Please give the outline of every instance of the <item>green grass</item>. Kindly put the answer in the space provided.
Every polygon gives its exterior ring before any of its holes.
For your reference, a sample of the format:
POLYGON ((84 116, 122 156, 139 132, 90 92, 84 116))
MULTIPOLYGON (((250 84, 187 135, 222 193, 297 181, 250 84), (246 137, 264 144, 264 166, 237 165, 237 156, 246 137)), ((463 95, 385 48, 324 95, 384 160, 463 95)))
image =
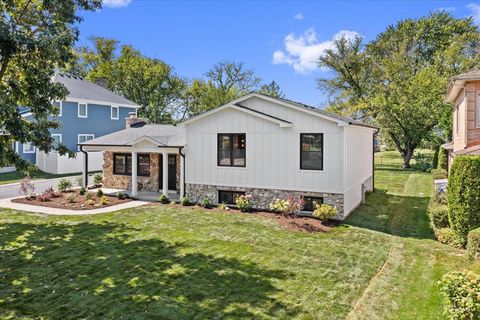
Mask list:
MULTIPOLYGON (((437 282, 443 274, 451 270, 463 269, 480 270, 479 264, 469 261, 463 251, 445 246, 433 240, 425 212, 432 184, 431 175, 422 172, 397 170, 393 163, 386 161, 376 169, 376 186, 385 190, 369 195, 366 204, 358 208, 343 225, 326 234, 308 234, 282 230, 273 220, 245 214, 230 214, 192 209, 179 210, 169 206, 145 207, 92 216, 75 217, 35 215, 4 209, 0 209, 0 318, 44 319, 111 318, 140 319, 441 319, 442 301, 437 282)), ((394 154, 382 153, 383 157, 398 161, 394 154)))
MULTIPOLYGON (((25 173, 22 171, 14 171, 12 172, 4 173, 0 173, 0 185, 5 184, 18 182, 25 177, 25 173)), ((29 174, 32 180, 46 179, 50 179, 62 177, 80 175, 81 173, 56 174, 52 174, 41 171, 34 171, 29 174)))

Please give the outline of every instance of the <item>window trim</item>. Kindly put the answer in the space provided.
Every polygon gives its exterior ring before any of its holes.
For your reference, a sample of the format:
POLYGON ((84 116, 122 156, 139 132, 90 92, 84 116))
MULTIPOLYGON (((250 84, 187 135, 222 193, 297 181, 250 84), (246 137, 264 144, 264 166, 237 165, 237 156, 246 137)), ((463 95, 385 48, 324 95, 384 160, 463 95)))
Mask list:
POLYGON ((30 142, 24 142, 26 143, 22 143, 22 148, 23 154, 30 154, 35 153, 36 149, 36 147, 30 142), (29 144, 32 146, 32 150, 29 150, 31 151, 25 149, 25 147, 28 143, 29 144))
MULTIPOLYGON (((95 134, 78 134, 77 137, 77 142, 78 144, 82 143, 80 141, 80 136, 92 136, 92 139, 89 140, 95 139, 95 134)), ((78 146, 78 151, 80 151, 80 146, 78 146)), ((85 142, 88 141, 87 139, 85 142)))
POLYGON ((137 176, 144 177, 150 177, 151 173, 151 163, 150 154, 148 153, 137 153, 137 176), (149 164, 149 168, 148 175, 144 174, 140 174, 140 156, 144 156, 148 157, 149 164))
POLYGON ((299 164, 300 170, 307 171, 324 171, 324 133, 321 133, 317 132, 315 133, 300 133, 299 146, 299 164), (302 146, 302 139, 304 135, 321 135, 322 141, 322 147, 321 145, 322 150, 321 169, 317 169, 305 168, 302 167, 302 151, 303 153, 302 146))
MULTIPOLYGON (((132 154, 130 153, 116 152, 114 153, 113 154, 113 165, 112 174, 115 175, 126 176, 130 176, 133 174, 127 172, 127 158, 132 156, 132 154), (116 169, 116 164, 115 157, 120 156, 125 158, 125 173, 119 173, 116 169)), ((150 177, 151 175, 151 163, 150 154, 148 153, 137 153, 137 176, 140 177, 150 177), (139 157, 141 156, 148 156, 149 160, 149 174, 147 175, 143 174, 139 174, 139 157)))
POLYGON ((247 160, 246 133, 217 133, 217 166, 220 167, 224 167, 245 168, 246 166, 247 160), (243 165, 234 165, 233 158, 233 136, 236 135, 242 135, 244 136, 245 146, 245 160, 243 165), (227 135, 231 138, 230 145, 230 165, 224 165, 220 164, 220 155, 219 151, 220 143, 220 136, 225 136, 223 135, 227 135))
POLYGON ((239 191, 227 190, 221 189, 223 190, 218 190, 217 195, 218 203, 222 203, 220 202, 221 196, 220 198, 220 193, 224 192, 227 193, 232 193, 232 198, 233 202, 231 203, 226 203, 224 204, 231 205, 236 205, 235 200, 234 198, 233 200, 233 194, 237 193, 236 194, 244 195, 247 193, 244 191, 239 191))
POLYGON ((78 103, 77 108, 77 112, 78 118, 88 118, 88 103, 78 103), (80 107, 81 105, 85 105, 85 115, 81 115, 80 112, 80 107))
POLYGON ((119 111, 119 106, 113 106, 112 104, 111 109, 111 120, 119 120, 119 115, 120 109, 119 111), (117 111, 117 117, 113 117, 113 110, 116 109, 117 111))

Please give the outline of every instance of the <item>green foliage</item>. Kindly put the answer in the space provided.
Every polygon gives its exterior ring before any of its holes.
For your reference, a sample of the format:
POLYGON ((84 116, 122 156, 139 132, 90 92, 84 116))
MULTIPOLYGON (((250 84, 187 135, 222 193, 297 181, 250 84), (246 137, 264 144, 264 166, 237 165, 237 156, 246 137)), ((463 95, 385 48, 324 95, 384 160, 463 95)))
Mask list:
POLYGON ((118 191, 116 194, 116 197, 119 199, 125 199, 127 198, 127 194, 126 193, 122 191, 118 191))
POLYGON ((469 255, 473 258, 479 258, 480 256, 480 228, 476 228, 478 229, 471 230, 468 234, 467 247, 467 251, 469 255))
POLYGON ((259 93, 260 93, 274 97, 280 98, 284 98, 285 96, 283 92, 281 90, 279 84, 274 81, 270 82, 272 83, 261 85, 259 93))
POLYGON ((94 185, 96 185, 97 186, 102 184, 102 180, 103 178, 101 173, 95 173, 93 177, 93 181, 94 185))
POLYGON ((437 168, 438 166, 438 162, 439 154, 441 147, 442 146, 436 146, 435 149, 434 154, 432 160, 432 168, 437 168))
POLYGON ((104 194, 103 190, 102 189, 98 189, 96 192, 96 196, 99 198, 103 196, 104 194))
POLYGON ((82 187, 79 189, 79 194, 81 195, 85 195, 86 191, 87 192, 86 188, 82 187))
POLYGON ((76 199, 75 194, 73 193, 69 193, 64 195, 64 201, 68 203, 74 203, 76 199))
POLYGON ((467 320, 480 319, 480 276, 471 272, 452 272, 443 276, 439 284, 442 291, 446 298, 446 302, 444 315, 451 319, 463 319, 467 320))
POLYGON ((94 193, 88 192, 85 194, 85 198, 88 200, 93 200, 94 195, 92 194, 94 193))
POLYGON ((448 174, 446 170, 444 169, 432 169, 431 172, 434 180, 442 179, 446 179, 448 176, 448 174))
POLYGON ((312 216, 322 221, 325 221, 337 215, 337 211, 336 207, 327 204, 315 203, 315 211, 314 209, 312 216))
POLYGON ((416 169, 419 170, 424 171, 424 172, 431 168, 431 163, 430 165, 429 159, 425 154, 420 152, 416 152, 413 157, 416 163, 416 169))
POLYGON ((188 196, 186 195, 180 199, 181 205, 184 206, 188 206, 190 205, 190 201, 188 196))
POLYGON ((480 226, 480 157, 476 156, 457 156, 453 162, 449 177, 447 191, 449 215, 450 225, 460 240, 465 244, 468 232, 480 226))
POLYGON ((59 191, 64 192, 68 191, 72 186, 72 184, 70 180, 63 178, 59 180, 57 184, 57 188, 59 191))
POLYGON ((204 208, 208 208, 207 209, 212 207, 212 205, 209 199, 208 198, 204 198, 201 202, 200 206, 204 208))
POLYGON ((280 213, 285 216, 290 216, 296 218, 298 214, 301 210, 303 208, 304 202, 303 198, 296 196, 292 194, 287 197, 287 199, 276 199, 274 202, 270 203, 270 209, 280 213))
POLYGON ((440 229, 434 229, 435 236, 439 242, 460 248, 464 246, 463 245, 455 233, 451 228, 442 228, 440 229))
POLYGON ((451 225, 449 225, 448 210, 448 206, 444 204, 432 204, 432 202, 429 206, 428 211, 429 216, 433 227, 438 229, 443 228, 447 228, 451 225))
POLYGON ((163 204, 169 204, 170 202, 169 198, 167 198, 169 197, 163 194, 161 194, 159 198, 159 202, 163 204))
POLYGON ((235 200, 236 207, 241 211, 244 212, 248 212, 252 210, 253 200, 253 198, 251 194, 245 194, 243 195, 237 196, 235 200))
POLYGON ((85 203, 86 205, 90 205, 90 206, 95 204, 95 200, 91 199, 86 199, 85 203))
POLYGON ((223 210, 227 209, 228 207, 225 203, 221 203, 218 205, 218 209, 223 210))
POLYGON ((100 204, 103 205, 107 205, 109 204, 109 200, 108 196, 105 196, 105 195, 101 197, 100 200, 100 204))
POLYGON ((437 169, 442 169, 446 171, 448 170, 448 158, 447 151, 442 148, 439 151, 439 156, 437 169))
POLYGON ((75 179, 76 185, 79 187, 84 187, 83 184, 83 177, 81 176, 77 176, 75 179))

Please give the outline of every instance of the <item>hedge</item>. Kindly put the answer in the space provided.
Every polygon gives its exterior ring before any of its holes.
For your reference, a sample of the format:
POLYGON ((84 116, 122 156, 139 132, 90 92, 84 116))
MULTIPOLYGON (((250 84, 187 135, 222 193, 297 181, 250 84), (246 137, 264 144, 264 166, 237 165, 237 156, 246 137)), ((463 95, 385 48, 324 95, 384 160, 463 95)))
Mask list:
POLYGON ((435 149, 432 161, 432 168, 436 168, 438 167, 439 153, 441 150, 440 151, 441 146, 436 146, 435 149))
POLYGON ((431 205, 428 209, 428 213, 433 227, 440 229, 441 228, 449 228, 448 207, 447 205, 431 205))
POLYGON ((432 169, 431 172, 434 180, 442 179, 446 179, 447 177, 447 171, 444 169, 432 169))
POLYGON ((448 170, 448 164, 447 151, 442 148, 439 151, 438 160, 438 164, 437 169, 441 169, 448 170))
POLYGON ((454 161, 451 170, 448 182, 447 192, 449 217, 450 225, 460 241, 465 245, 467 238, 468 232, 480 226, 480 157, 476 156, 457 156, 454 161))
POLYGON ((480 276, 471 272, 452 272, 443 276, 440 282, 440 287, 446 298, 445 312, 444 315, 449 319, 463 319, 467 320, 480 319, 480 299, 478 298, 480 295, 480 276))
POLYGON ((480 228, 478 228, 473 230, 468 233, 467 252, 471 257, 476 258, 480 257, 480 228))

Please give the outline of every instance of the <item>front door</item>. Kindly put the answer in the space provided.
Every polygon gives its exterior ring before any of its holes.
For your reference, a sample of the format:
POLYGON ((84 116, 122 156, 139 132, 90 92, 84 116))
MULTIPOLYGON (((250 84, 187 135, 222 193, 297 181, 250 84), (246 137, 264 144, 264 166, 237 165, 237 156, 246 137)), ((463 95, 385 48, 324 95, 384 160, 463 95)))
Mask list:
MULTIPOLYGON (((177 158, 175 154, 170 154, 168 157, 168 189, 171 190, 176 190, 176 171, 177 167, 176 162, 176 158, 177 158)), ((160 153, 160 161, 159 166, 160 164, 159 176, 160 174, 159 181, 159 187, 160 191, 162 189, 163 181, 163 157, 160 153)))

